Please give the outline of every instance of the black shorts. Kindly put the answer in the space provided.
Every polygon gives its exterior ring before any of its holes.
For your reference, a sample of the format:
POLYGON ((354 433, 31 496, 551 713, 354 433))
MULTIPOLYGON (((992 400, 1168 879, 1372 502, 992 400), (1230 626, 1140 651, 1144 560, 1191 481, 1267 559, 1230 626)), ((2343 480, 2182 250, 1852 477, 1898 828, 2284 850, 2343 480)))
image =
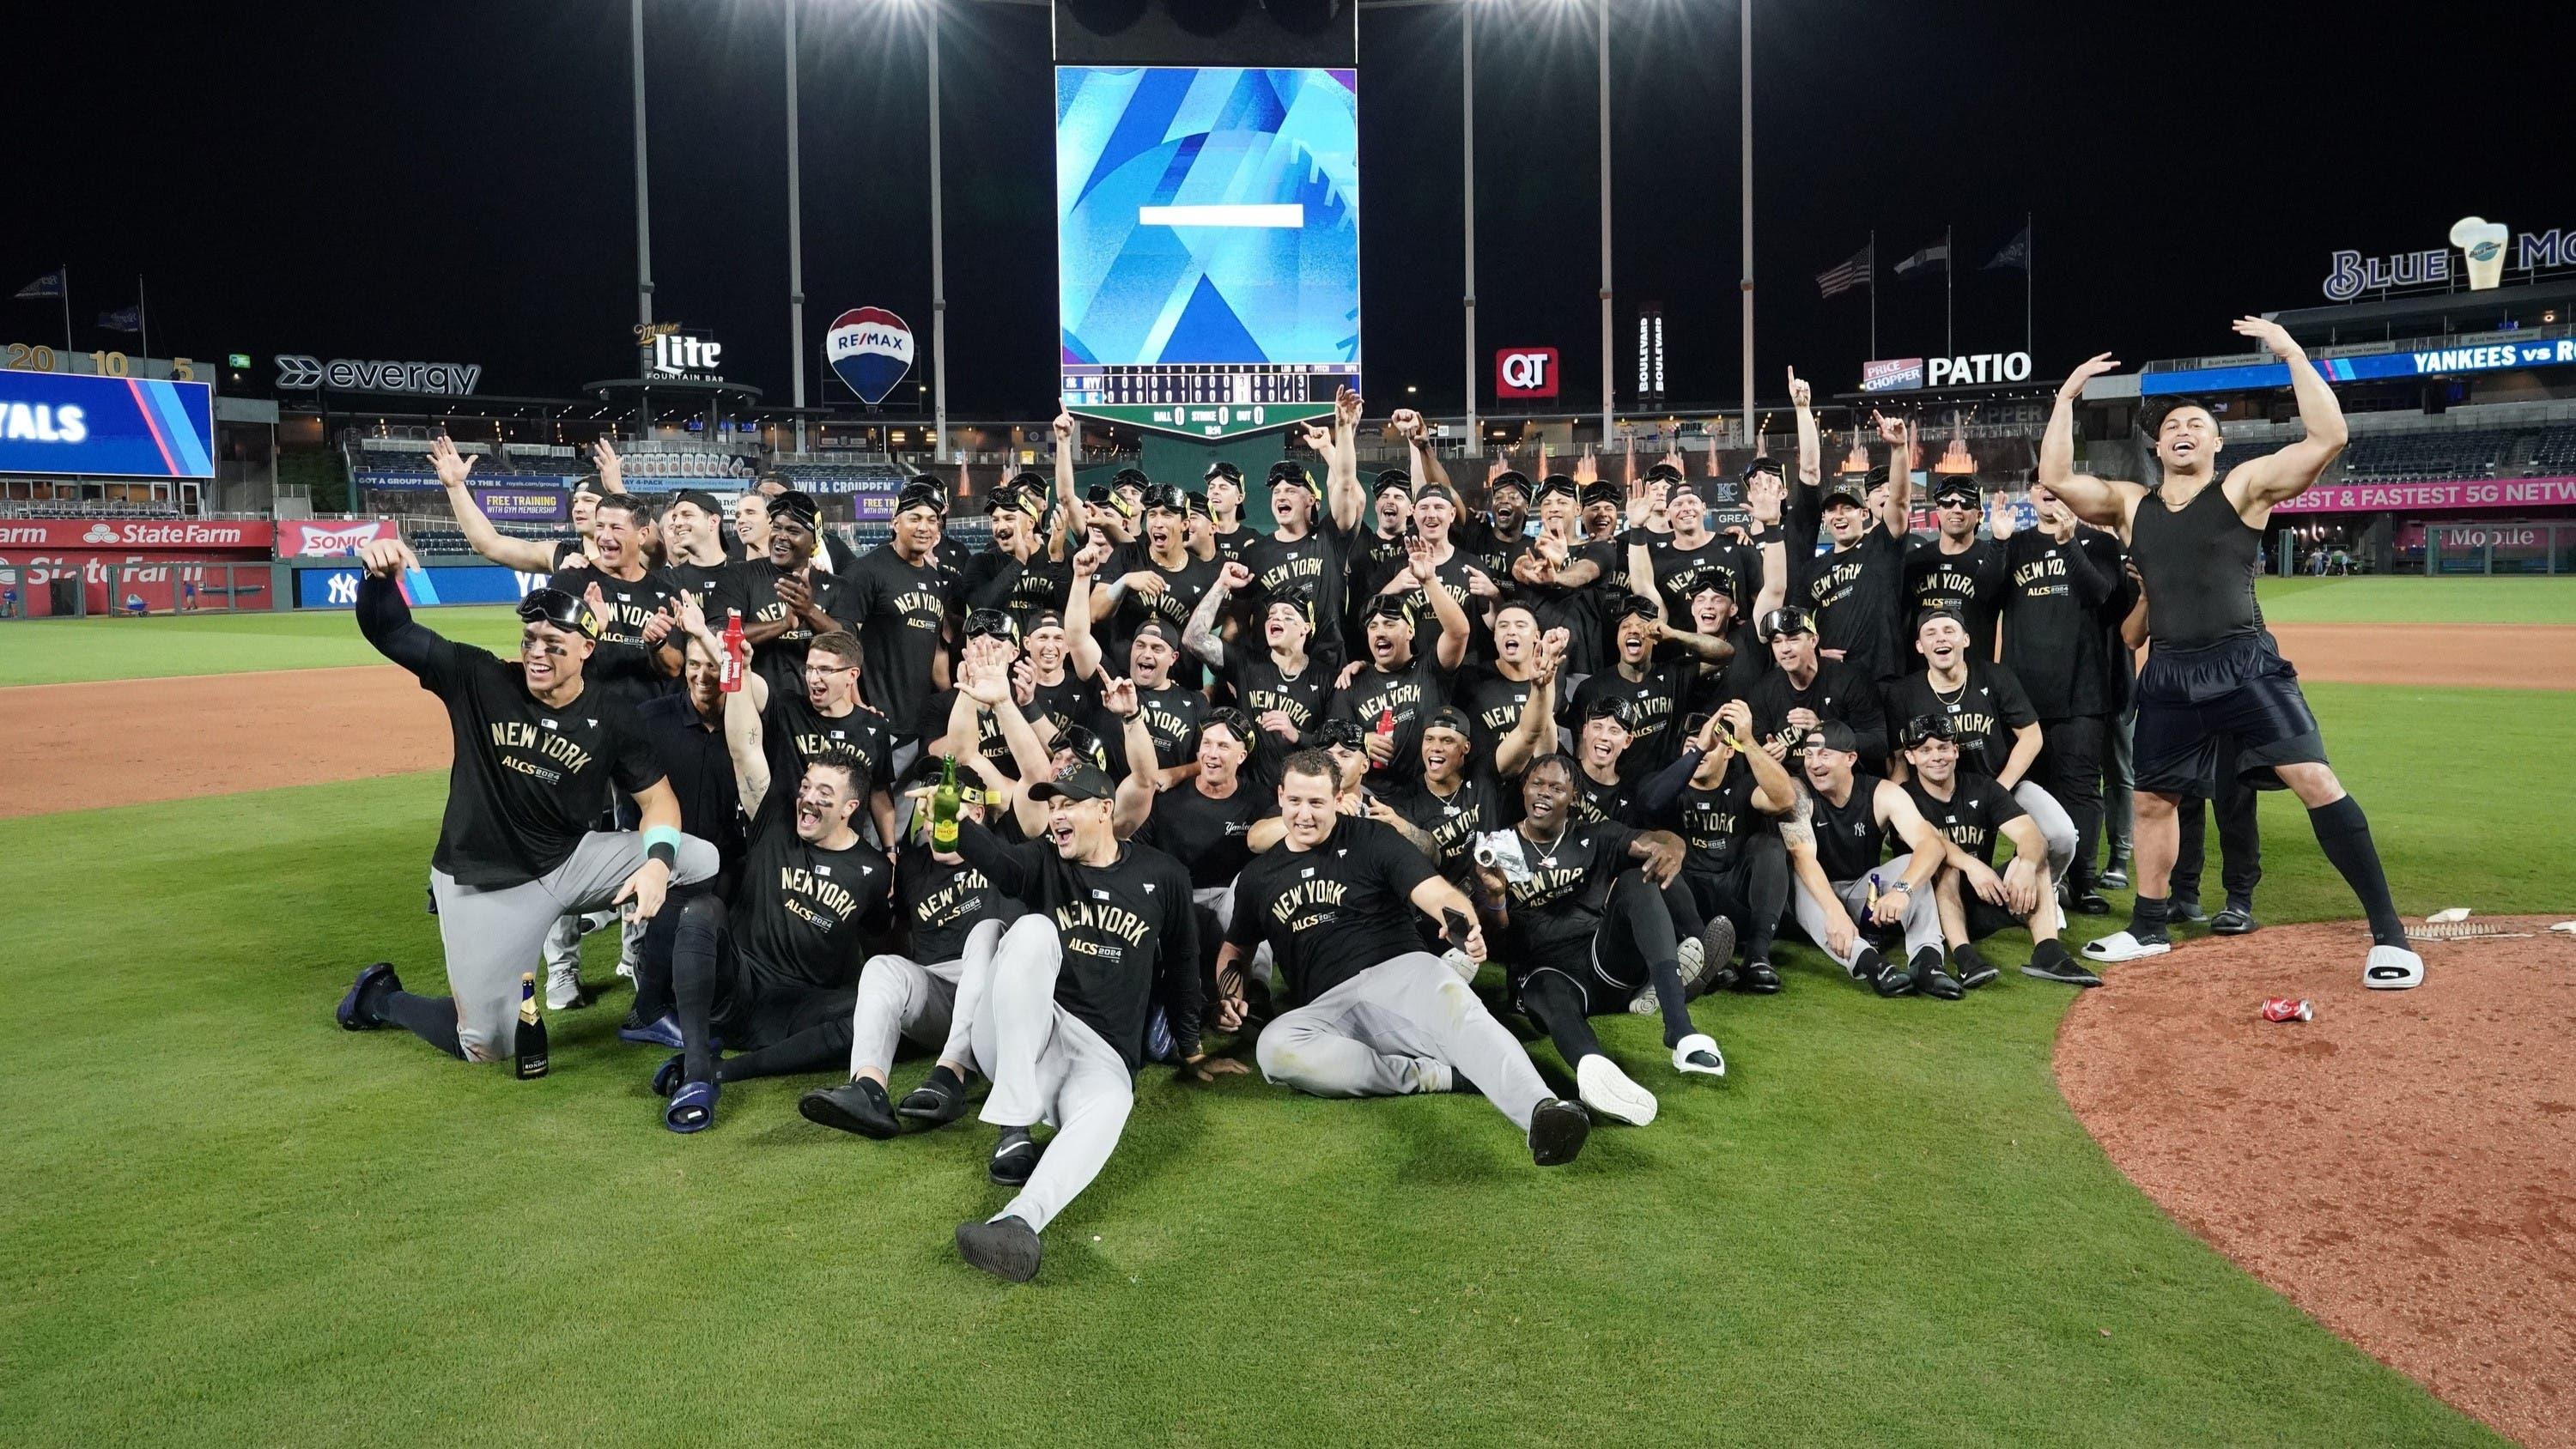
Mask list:
POLYGON ((1981 941, 2002 931, 2026 927, 2026 920, 2007 909, 1988 902, 1961 881, 1962 901, 1966 932, 1970 941, 1981 941))
POLYGON ((2223 736, 2236 742, 2235 769, 2240 778, 2257 788, 2284 788, 2274 766, 2327 761, 2318 725, 2299 688, 2295 669, 2275 651, 2267 635, 2241 636, 2186 651, 2155 645, 2138 676, 2133 756, 2135 789, 2162 794, 2207 796, 2214 792, 2223 736))

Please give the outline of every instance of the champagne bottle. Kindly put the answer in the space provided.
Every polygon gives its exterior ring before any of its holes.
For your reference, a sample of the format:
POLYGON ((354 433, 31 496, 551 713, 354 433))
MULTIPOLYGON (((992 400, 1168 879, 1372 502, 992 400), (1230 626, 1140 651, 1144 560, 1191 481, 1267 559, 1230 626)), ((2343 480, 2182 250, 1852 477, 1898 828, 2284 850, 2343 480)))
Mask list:
POLYGON ((933 796, 931 837, 934 850, 953 853, 958 844, 961 797, 954 754, 943 757, 942 778, 933 796))
POLYGON ((534 973, 522 973, 522 994, 515 1048, 515 1072, 519 1079, 535 1079, 547 1075, 549 1068, 547 1033, 539 1012, 534 973))

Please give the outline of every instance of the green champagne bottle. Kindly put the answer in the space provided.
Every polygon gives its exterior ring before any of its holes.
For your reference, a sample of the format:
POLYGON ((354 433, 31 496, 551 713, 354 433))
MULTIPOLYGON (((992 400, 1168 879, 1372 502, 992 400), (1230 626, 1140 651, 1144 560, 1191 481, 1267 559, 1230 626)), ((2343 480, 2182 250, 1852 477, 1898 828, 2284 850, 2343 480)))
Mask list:
POLYGON ((943 756, 942 778, 933 796, 931 837, 934 850, 951 853, 958 845, 961 798, 954 755, 943 756))

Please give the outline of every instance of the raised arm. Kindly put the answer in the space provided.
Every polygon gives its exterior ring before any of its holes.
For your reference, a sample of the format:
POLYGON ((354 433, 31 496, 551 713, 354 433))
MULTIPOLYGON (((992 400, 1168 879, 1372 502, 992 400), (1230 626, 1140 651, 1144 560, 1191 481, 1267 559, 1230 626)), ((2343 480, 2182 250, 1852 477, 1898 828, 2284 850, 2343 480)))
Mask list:
POLYGON ((359 586, 355 613, 363 637, 382 654, 416 676, 429 667, 432 651, 442 640, 438 634, 413 620, 395 579, 402 570, 419 566, 409 547, 394 539, 381 539, 362 544, 358 556, 366 573, 359 586))
POLYGON ((1417 486, 1426 483, 1450 484, 1449 477, 1442 462, 1433 449, 1427 424, 1418 411, 1403 408, 1393 415, 1392 421, 1408 444, 1408 462, 1417 486))
POLYGON ((1812 389, 1810 384, 1796 376, 1793 367, 1787 373, 1790 398, 1794 408, 1797 438, 1797 478, 1802 485, 1812 488, 1821 485, 1821 442, 1819 429, 1812 408, 1812 389))
POLYGON ((1786 483, 1767 473, 1758 475, 1746 489, 1748 513, 1759 528, 1755 544, 1760 558, 1761 578, 1754 602, 1753 618, 1757 620, 1786 601, 1789 585, 1788 540, 1782 517, 1786 483))
POLYGON ((733 766, 743 815, 755 818, 771 784, 771 775, 765 751, 760 710, 749 691, 737 691, 723 696, 725 740, 733 766))
POLYGON ((2080 519, 2108 528, 2124 527, 2128 507, 2145 490, 2135 482, 2108 480, 2074 472, 2073 455, 2074 427, 2073 406, 2090 379, 2116 369, 2121 364, 2108 353, 2095 355, 2072 370, 2057 392, 2038 455, 2038 482, 2056 494, 2080 519))
POLYGON ((1363 404, 1361 396, 1347 387, 1338 388, 1335 409, 1329 427, 1330 452, 1317 440, 1315 428, 1306 429, 1306 443, 1327 456, 1327 496, 1335 529, 1344 534, 1356 532, 1366 511, 1367 499, 1358 482, 1356 463, 1356 428, 1363 404))
POLYGON ((468 482, 475 458, 459 453, 450 437, 443 435, 431 441, 428 457, 444 490, 453 515, 471 547, 479 556, 518 572, 547 573, 554 569, 554 549, 551 543, 506 537, 498 532, 471 494, 468 482))
POLYGON ((1222 566, 1217 579, 1207 590, 1184 627, 1182 644, 1211 668, 1222 670, 1225 662, 1224 643, 1217 631, 1217 621, 1232 593, 1248 586, 1251 580, 1250 572, 1242 563, 1231 561, 1222 566))
MULTIPOLYGON (((2239 485, 2241 505, 2265 510, 2305 493, 2348 445, 2348 428, 2335 394, 2299 346, 2278 322, 2248 315, 2232 324, 2233 330, 2260 343, 2286 364, 2305 436, 2294 443, 2231 470, 2226 481, 2239 485)), ((2265 518, 2248 520, 2259 526, 2265 518)))
POLYGON ((1074 557, 1065 613, 1065 628, 1072 676, 1081 679, 1095 678, 1099 671, 1101 649, 1092 627, 1092 578, 1108 557, 1104 547, 1086 544, 1074 557))
POLYGON ((603 494, 617 495, 626 493, 622 480, 622 460, 615 450, 608 436, 604 434, 592 442, 591 457, 603 494))
POLYGON ((1880 515, 1880 523, 1896 540, 1903 541, 1910 531, 1913 459, 1919 435, 1911 419, 1888 418, 1882 415, 1877 420, 1882 440, 1889 444, 1888 487, 1880 515))
POLYGON ((1505 779, 1521 775, 1531 759, 1553 747, 1555 739, 1556 694, 1561 660, 1557 650, 1543 643, 1538 675, 1512 730, 1497 744, 1494 763, 1496 773, 1505 779))
POLYGON ((1053 467, 1058 517, 1067 537, 1079 535, 1088 527, 1084 507, 1075 484, 1074 456, 1077 426, 1069 414, 1059 411, 1052 424, 1054 451, 1053 467))

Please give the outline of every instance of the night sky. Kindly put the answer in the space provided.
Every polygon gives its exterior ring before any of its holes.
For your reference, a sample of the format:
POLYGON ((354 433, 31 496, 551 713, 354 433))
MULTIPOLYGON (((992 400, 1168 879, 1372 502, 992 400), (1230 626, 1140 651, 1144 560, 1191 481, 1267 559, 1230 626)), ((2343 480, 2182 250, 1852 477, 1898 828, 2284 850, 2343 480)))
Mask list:
MULTIPOLYGON (((2104 347, 2128 361, 2233 349, 2231 315, 2315 304, 2334 247, 2378 254, 2433 246, 2468 212, 2534 229, 2576 225, 2561 154, 2514 94, 2551 83, 2532 57, 2563 52, 2574 26, 2534 6, 2487 24, 2424 8, 2381 30, 2350 6, 1763 0, 1755 24, 1760 396, 1779 399, 1783 364, 1845 391, 1868 353, 1866 293, 1821 301, 1812 278, 1879 233, 1881 357, 1942 350, 1942 286, 1892 281, 1884 265, 1957 227, 1957 351, 2012 351, 2023 337, 2022 274, 1975 270, 2035 212, 2040 374, 2104 347)), ((0 255, 0 296, 69 261, 80 348, 134 344, 90 325, 148 279, 155 354, 274 353, 483 363, 482 393, 567 397, 585 380, 635 373, 628 7, 620 0, 504 4, 63 6, 17 17, 1 70, 23 107, 0 255)), ((788 398, 782 20, 780 0, 647 0, 655 315, 713 329, 732 376, 788 398)), ((1737 11, 1709 0, 1612 0, 1612 106, 1621 404, 1636 303, 1664 304, 1672 404, 1731 405, 1737 396, 1737 11)), ((1054 406, 1051 88, 1046 9, 948 0, 941 33, 953 417, 1036 418, 1054 406)), ((1480 387, 1502 343, 1559 346, 1569 410, 1598 406, 1595 57, 1589 0, 1481 0, 1477 29, 1480 387)), ((822 333, 843 308, 880 304, 930 334, 924 60, 918 11, 890 0, 807 0, 800 12, 809 385, 823 398, 822 333)), ((1453 5, 1364 12, 1360 23, 1364 346, 1372 408, 1461 406, 1459 13, 1453 5)), ((57 303, 6 301, 0 341, 61 342, 57 303)))

